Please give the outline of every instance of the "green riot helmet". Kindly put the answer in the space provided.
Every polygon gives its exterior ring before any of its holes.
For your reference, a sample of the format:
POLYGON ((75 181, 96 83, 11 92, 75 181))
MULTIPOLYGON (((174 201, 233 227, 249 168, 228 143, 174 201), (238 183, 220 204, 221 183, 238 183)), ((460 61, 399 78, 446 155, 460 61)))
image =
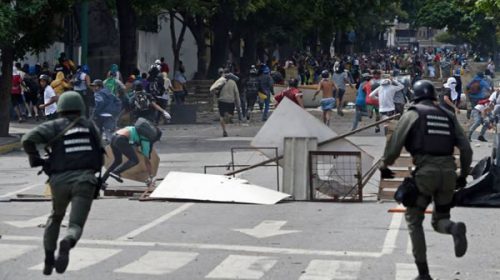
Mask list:
POLYGON ((57 111, 58 113, 69 112, 80 112, 81 116, 85 114, 85 105, 83 99, 80 95, 80 94, 74 91, 67 91, 62 94, 59 98, 57 104, 57 111))

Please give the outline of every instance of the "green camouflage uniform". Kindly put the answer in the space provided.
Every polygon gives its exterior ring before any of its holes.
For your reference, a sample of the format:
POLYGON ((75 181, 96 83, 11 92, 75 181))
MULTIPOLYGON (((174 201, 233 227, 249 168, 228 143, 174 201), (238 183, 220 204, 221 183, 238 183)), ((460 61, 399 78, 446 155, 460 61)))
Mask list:
MULTIPOLYGON (((449 229, 453 223, 450 219, 450 209, 438 211, 436 205, 448 207, 452 202, 457 177, 455 160, 454 156, 446 156, 414 155, 413 161, 417 169, 415 176, 416 183, 420 193, 417 201, 417 205, 413 207, 408 207, 405 215, 413 248, 413 254, 416 262, 426 262, 426 245, 424 231, 422 225, 424 218, 424 211, 433 200, 435 205, 432 216, 432 225, 435 231, 446 234, 450 234, 449 229)), ((383 166, 390 166, 398 158, 413 125, 418 120, 419 116, 416 111, 410 110, 403 114, 396 127, 394 132, 388 141, 382 159, 383 166)), ((456 146, 460 151, 461 176, 465 177, 468 175, 472 158, 472 150, 463 130, 457 120, 456 117, 450 114, 454 123, 455 131, 456 146)), ((430 105, 432 101, 428 100, 423 100, 420 104, 430 105)))
MULTIPOLYGON (((97 184, 97 180, 94 170, 71 170, 52 174, 48 181, 50 185, 52 194, 52 211, 47 222, 44 235, 44 246, 46 251, 54 251, 57 246, 57 241, 59 234, 60 226, 65 214, 67 206, 71 201, 71 208, 68 228, 66 237, 64 239, 70 240, 73 247, 81 236, 88 214, 90 210, 97 184)), ((38 126, 28 133, 23 136, 22 141, 24 147, 28 153, 28 146, 32 152, 36 144, 46 144, 60 133, 57 129, 55 122, 60 122, 61 118, 55 120, 46 122, 38 126)), ((97 129, 92 126, 91 130, 98 135, 97 129)), ((67 125, 72 121, 66 118, 67 125)))

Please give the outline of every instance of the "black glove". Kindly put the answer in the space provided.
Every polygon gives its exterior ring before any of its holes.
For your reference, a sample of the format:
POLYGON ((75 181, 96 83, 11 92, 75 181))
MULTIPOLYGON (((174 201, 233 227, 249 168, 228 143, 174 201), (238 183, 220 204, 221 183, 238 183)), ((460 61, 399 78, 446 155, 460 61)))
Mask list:
POLYGON ((390 179, 394 178, 395 173, 393 171, 386 167, 380 169, 381 174, 381 178, 386 179, 390 179))
POLYGON ((467 184, 466 177, 460 176, 459 176, 456 181, 456 189, 460 189, 464 188, 467 184))
POLYGON ((45 164, 45 160, 43 159, 38 155, 30 155, 29 158, 29 162, 31 167, 43 166, 45 164))

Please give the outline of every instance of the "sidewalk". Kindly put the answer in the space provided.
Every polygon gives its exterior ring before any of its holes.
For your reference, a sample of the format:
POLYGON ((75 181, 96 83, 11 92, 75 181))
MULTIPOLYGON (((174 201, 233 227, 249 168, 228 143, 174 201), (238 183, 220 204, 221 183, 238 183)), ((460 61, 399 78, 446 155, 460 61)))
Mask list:
POLYGON ((0 155, 8 153, 12 151, 17 150, 21 148, 21 144, 20 142, 21 138, 24 134, 32 129, 37 125, 42 122, 37 122, 30 120, 24 123, 11 122, 10 124, 9 131, 10 137, 0 137, 0 155))

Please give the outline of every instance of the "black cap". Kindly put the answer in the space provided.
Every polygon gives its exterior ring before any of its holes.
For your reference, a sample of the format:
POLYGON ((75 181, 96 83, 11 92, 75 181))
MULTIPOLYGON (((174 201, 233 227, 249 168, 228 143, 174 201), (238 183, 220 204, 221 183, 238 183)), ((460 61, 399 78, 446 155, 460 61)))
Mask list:
POLYGON ((95 79, 91 84, 91 86, 96 86, 103 87, 103 81, 99 79, 95 79))

